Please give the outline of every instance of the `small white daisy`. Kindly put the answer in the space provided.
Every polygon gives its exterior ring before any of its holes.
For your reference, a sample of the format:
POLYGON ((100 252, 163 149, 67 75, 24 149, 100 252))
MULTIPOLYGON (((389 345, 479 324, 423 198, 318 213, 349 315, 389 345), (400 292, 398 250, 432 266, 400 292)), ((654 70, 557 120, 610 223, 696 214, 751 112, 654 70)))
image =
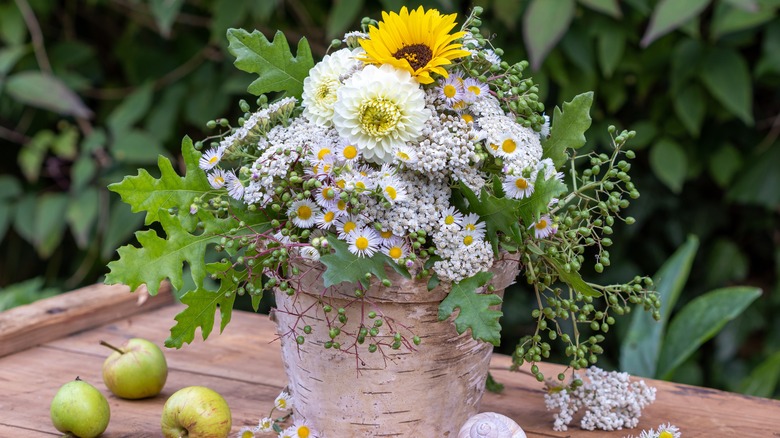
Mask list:
POLYGON ((333 152, 333 146, 326 142, 320 142, 313 146, 310 153, 309 158, 312 163, 323 164, 327 158, 335 158, 333 152))
POLYGON ((392 240, 395 236, 392 231, 392 230, 383 228, 383 229, 378 231, 382 244, 385 245, 392 240))
POLYGON ((486 224, 483 222, 479 222, 479 216, 474 213, 470 213, 464 216, 462 220, 462 224, 464 231, 472 231, 476 232, 480 239, 484 238, 486 231, 486 224))
POLYGON ((462 226, 464 217, 462 213, 453 206, 449 206, 447 209, 442 212, 443 222, 446 225, 455 225, 462 226))
POLYGON ((328 230, 335 222, 337 218, 337 213, 332 210, 327 210, 319 213, 315 218, 315 222, 320 229, 328 230))
POLYGON ((487 84, 481 82, 475 78, 468 78, 463 81, 463 99, 468 102, 472 102, 484 96, 489 94, 489 88, 487 84))
POLYGON ((318 250, 312 246, 304 246, 299 248, 300 256, 308 260, 317 261, 320 259, 320 254, 318 250))
POLYGON ((297 438, 297 437, 294 430, 292 426, 291 426, 279 433, 278 438, 297 438))
POLYGON ((659 426, 656 433, 658 438, 681 438, 681 433, 679 428, 669 423, 667 423, 659 426))
POLYGON ((482 241, 485 233, 481 233, 476 230, 469 230, 463 229, 460 234, 461 238, 461 243, 463 248, 467 248, 474 244, 482 241))
POLYGON ((354 163, 360 156, 359 149, 355 145, 348 142, 344 142, 333 151, 333 155, 336 161, 340 163, 354 163))
POLYGON ((225 171, 219 168, 217 168, 212 172, 208 174, 208 180, 213 189, 219 189, 225 186, 226 182, 227 176, 225 171))
POLYGON ((311 166, 304 169, 304 173, 307 175, 313 176, 320 180, 327 179, 333 173, 334 165, 334 158, 331 156, 327 156, 320 162, 314 163, 313 162, 311 166))
POLYGON ((251 427, 245 427, 247 426, 240 428, 236 435, 236 438, 255 438, 256 434, 255 436, 256 429, 255 429, 251 427))
POLYGON ((371 257, 379 248, 381 241, 377 232, 373 228, 367 227, 363 227, 354 230, 348 234, 346 239, 349 244, 349 251, 361 257, 371 257))
POLYGON ((240 201, 243 197, 245 188, 243 184, 238 177, 234 172, 227 172, 225 178, 225 185, 227 186, 228 194, 233 198, 240 201))
POLYGON ((520 175, 507 175, 502 182, 502 187, 507 198, 520 199, 526 198, 532 195, 534 191, 534 185, 530 180, 520 175))
POLYGON ((338 219, 334 224, 338 233, 338 237, 343 240, 346 240, 346 237, 352 232, 358 229, 358 223, 356 219, 350 216, 343 216, 338 219))
POLYGON ((416 151, 412 148, 407 145, 402 145, 396 147, 393 152, 394 158, 402 163, 407 164, 415 164, 418 160, 418 155, 416 151))
POLYGON ((517 139, 512 135, 507 135, 500 139, 499 144, 491 144, 491 148, 496 156, 506 158, 510 158, 518 154, 523 150, 519 147, 517 139))
POLYGON ((380 180, 378 184, 382 191, 382 193, 385 199, 392 204, 406 200, 408 197, 405 187, 400 179, 392 176, 390 177, 386 177, 380 180))
POLYGON ((397 236, 392 236, 388 241, 384 242, 381 251, 386 255, 395 261, 398 262, 408 256, 410 251, 410 248, 407 242, 403 239, 397 236))
POLYGON ((550 118, 547 114, 543 114, 544 122, 539 133, 541 139, 545 139, 549 136, 550 132, 550 118))
POLYGON ((536 238, 545 238, 553 234, 557 231, 557 226, 554 225, 552 221, 548 215, 542 215, 539 220, 532 224, 529 228, 534 228, 534 233, 536 238))
POLYGON ((224 149, 220 148, 213 148, 203 153, 199 161, 199 167, 205 171, 210 170, 218 165, 223 156, 224 149))
POLYGON ((295 423, 287 430, 292 430, 293 436, 296 438, 315 438, 317 435, 315 431, 311 427, 311 426, 304 421, 298 421, 293 422, 295 423))
POLYGON ((308 199, 304 199, 293 202, 287 212, 287 214, 295 226, 302 228, 309 228, 314 226, 316 216, 320 211, 316 204, 308 199))
POLYGON ((270 417, 265 417, 260 420, 258 425, 257 428, 258 432, 273 432, 273 430, 274 420, 270 417))
POLYGON ((292 395, 285 391, 282 391, 277 397, 274 402, 275 408, 282 411, 287 411, 291 409, 293 405, 293 399, 292 395))
POLYGON ((447 105, 451 105, 456 102, 464 99, 464 93, 462 85, 463 79, 455 74, 450 74, 449 77, 442 80, 438 89, 440 99, 444 101, 447 105))
POLYGON ((324 185, 318 189, 315 194, 315 200, 319 205, 326 208, 338 200, 339 190, 337 186, 324 185))

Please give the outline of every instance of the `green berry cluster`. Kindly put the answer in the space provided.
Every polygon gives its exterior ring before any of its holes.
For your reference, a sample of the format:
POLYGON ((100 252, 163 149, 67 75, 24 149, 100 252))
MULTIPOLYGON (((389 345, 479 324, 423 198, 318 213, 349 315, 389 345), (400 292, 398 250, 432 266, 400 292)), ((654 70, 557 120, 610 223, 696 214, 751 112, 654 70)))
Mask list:
MULTIPOLYGON (((512 356, 515 369, 526 362, 538 362, 549 357, 552 347, 548 341, 559 341, 564 344, 570 367, 577 370, 596 363, 603 349, 604 336, 616 322, 615 317, 630 313, 634 305, 640 305, 656 319, 660 318, 660 301, 656 293, 652 291, 653 283, 649 277, 636 277, 625 283, 603 286, 584 282, 579 273, 584 266, 592 264, 595 273, 601 273, 611 264, 609 250, 613 228, 617 222, 634 223, 634 219, 623 214, 632 199, 639 198, 639 192, 631 180, 629 160, 635 157, 634 151, 624 150, 625 143, 636 134, 632 131, 624 131, 616 135, 616 129, 610 126, 609 131, 612 141, 612 155, 593 152, 581 156, 573 155, 570 173, 573 191, 550 210, 557 227, 556 233, 542 241, 529 239, 521 261, 528 284, 534 287, 538 306, 531 315, 536 321, 535 333, 522 339, 512 356)), ((531 371, 539 381, 544 381, 544 376, 534 364, 531 371)))

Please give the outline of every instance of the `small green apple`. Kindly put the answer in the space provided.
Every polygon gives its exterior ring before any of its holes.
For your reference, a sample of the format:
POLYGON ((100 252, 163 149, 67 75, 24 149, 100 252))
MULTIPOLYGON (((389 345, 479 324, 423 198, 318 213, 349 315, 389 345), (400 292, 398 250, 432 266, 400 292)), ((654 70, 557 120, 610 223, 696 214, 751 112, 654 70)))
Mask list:
POLYGON ((64 433, 68 433, 80 438, 93 438, 98 436, 106 430, 110 419, 110 408, 108 402, 101 392, 91 385, 78 378, 61 386, 51 402, 50 413, 52 422, 55 428, 64 433))
POLYGON ((148 340, 137 338, 133 338, 125 342, 119 349, 101 340, 101 344, 115 350, 112 354, 108 356, 103 365, 103 378, 104 382, 111 392, 120 398, 129 399, 138 399, 155 396, 160 393, 166 381, 168 372, 167 364, 164 354, 158 346, 148 340))
POLYGON ((232 424, 231 412, 227 403, 221 395, 211 389, 200 386, 191 386, 182 389, 171 395, 164 405, 161 422, 163 437, 168 438, 188 437, 195 438, 224 438, 229 435, 232 424))

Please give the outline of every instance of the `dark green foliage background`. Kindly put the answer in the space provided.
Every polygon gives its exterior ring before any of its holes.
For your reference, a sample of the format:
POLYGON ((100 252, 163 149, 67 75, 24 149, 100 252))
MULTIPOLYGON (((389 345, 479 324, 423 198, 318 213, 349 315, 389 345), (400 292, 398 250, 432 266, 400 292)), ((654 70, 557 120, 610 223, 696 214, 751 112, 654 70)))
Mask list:
MULTIPOLYGON (((732 284, 762 287, 763 295, 673 374, 674 380, 775 397, 780 364, 780 226, 780 24, 778 0, 714 0, 710 1, 594 0, 486 0, 471 2, 425 1, 423 5, 462 14, 476 4, 485 8, 482 29, 512 62, 529 57, 541 67, 532 72, 549 110, 583 91, 596 91, 587 149, 604 147, 608 124, 639 132, 630 145, 638 153, 631 173, 643 196, 630 208, 637 224, 617 228, 611 253, 612 266, 599 277, 588 267, 582 273, 602 282, 653 273, 692 233, 700 238, 700 246, 678 307, 707 291, 732 284), (664 7, 671 19, 651 18, 664 7), (668 24, 668 33, 653 36, 661 24, 668 24)), ((238 99, 252 100, 245 89, 254 78, 233 67, 225 36, 228 27, 256 28, 269 37, 280 28, 293 44, 306 35, 316 59, 324 55, 330 40, 357 26, 362 15, 379 19, 381 10, 398 10, 403 1, 303 0, 237 2, 226 0, 96 0, 86 1, 8 0, 0 2, 0 147, 4 153, 0 172, 0 310, 101 280, 118 246, 132 241, 132 233, 143 226, 143 215, 134 214, 104 187, 143 167, 153 170, 160 153, 181 164, 179 142, 185 134, 197 139, 209 135, 204 122, 221 117, 238 118, 238 99)), ((507 352, 532 328, 530 291, 519 285, 510 290, 504 307, 502 351, 507 352)), ((621 323, 601 366, 617 366, 621 323)))

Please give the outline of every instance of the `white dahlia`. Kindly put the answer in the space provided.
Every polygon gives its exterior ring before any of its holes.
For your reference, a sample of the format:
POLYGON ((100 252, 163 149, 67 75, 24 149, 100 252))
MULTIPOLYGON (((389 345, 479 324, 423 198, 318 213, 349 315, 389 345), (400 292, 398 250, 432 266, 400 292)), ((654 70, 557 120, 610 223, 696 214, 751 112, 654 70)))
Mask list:
POLYGON ((431 111, 425 108, 425 95, 420 86, 407 71, 385 64, 379 67, 369 65, 349 78, 338 91, 338 98, 334 106, 333 124, 339 135, 358 147, 363 156, 368 160, 380 163, 392 162, 393 150, 420 138, 425 121, 431 116, 431 111))
POLYGON ((309 76, 304 79, 304 85, 302 97, 303 115, 312 122, 324 126, 330 126, 333 115, 333 106, 336 101, 338 90, 341 86, 340 77, 359 65, 350 49, 341 49, 329 55, 325 55, 323 59, 310 70, 309 76))

